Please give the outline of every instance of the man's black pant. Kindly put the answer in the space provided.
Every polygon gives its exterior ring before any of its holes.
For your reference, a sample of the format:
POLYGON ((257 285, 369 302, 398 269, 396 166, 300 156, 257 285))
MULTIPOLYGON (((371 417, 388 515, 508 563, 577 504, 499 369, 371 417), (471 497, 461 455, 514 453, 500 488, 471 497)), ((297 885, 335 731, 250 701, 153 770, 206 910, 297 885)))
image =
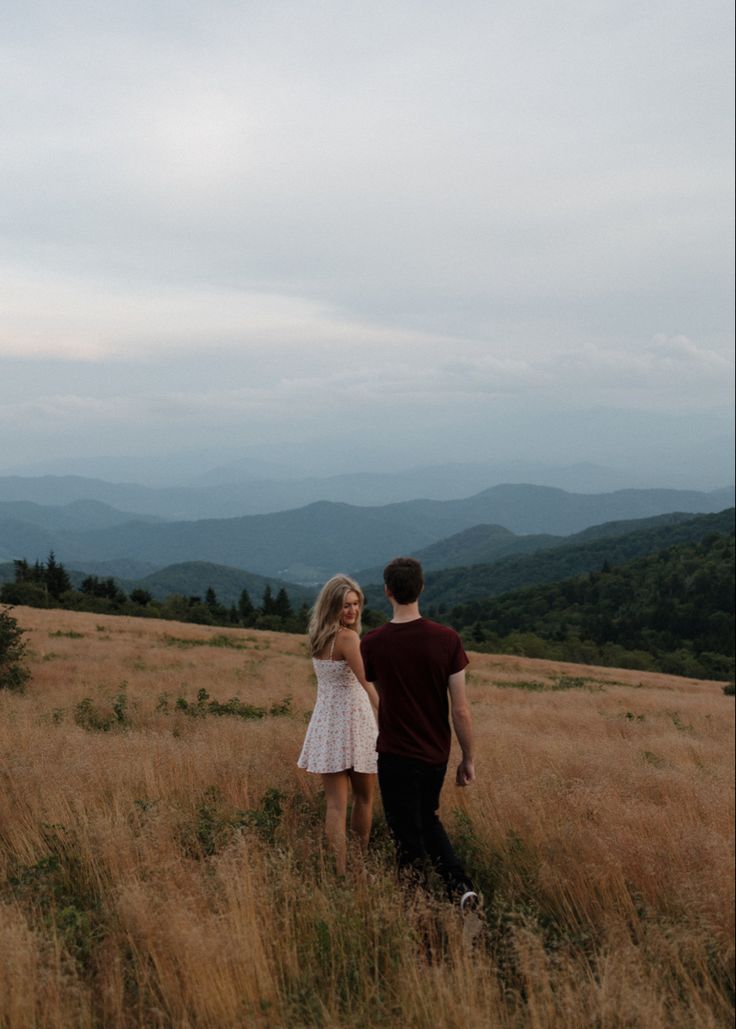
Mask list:
POLYGON ((453 849, 437 814, 441 790, 448 765, 433 765, 416 759, 386 754, 378 754, 378 778, 385 817, 396 846, 399 869, 415 869, 420 875, 425 858, 429 857, 446 886, 450 896, 462 894, 473 887, 453 849))

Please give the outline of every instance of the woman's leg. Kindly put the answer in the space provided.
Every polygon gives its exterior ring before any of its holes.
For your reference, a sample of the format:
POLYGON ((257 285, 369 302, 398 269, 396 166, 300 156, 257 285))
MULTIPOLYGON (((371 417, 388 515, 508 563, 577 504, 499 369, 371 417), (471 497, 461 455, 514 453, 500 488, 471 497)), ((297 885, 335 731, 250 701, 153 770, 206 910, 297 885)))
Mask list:
POLYGON ((343 771, 336 773, 322 773, 322 779, 326 800, 325 831, 327 839, 335 855, 337 874, 344 875, 346 871, 346 821, 348 794, 348 772, 343 771))
POLYGON ((351 769, 349 775, 353 791, 353 805, 350 826, 352 831, 356 834, 363 850, 367 846, 372 824, 372 814, 376 775, 371 773, 360 773, 351 769))

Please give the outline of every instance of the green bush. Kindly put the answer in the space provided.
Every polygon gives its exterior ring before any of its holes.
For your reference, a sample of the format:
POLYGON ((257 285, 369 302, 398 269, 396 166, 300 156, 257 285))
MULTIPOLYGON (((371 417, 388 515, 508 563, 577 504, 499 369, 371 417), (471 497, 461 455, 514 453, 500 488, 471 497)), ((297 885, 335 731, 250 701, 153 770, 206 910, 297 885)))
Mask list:
POLYGON ((0 601, 8 604, 44 608, 49 607, 49 597, 47 588, 44 584, 32 581, 20 581, 11 583, 5 583, 0 590, 0 601))
POLYGON ((10 608, 0 610, 0 689, 22 691, 30 674, 23 664, 26 646, 23 638, 23 631, 18 625, 16 619, 10 615, 10 608))
POLYGON ((131 728, 131 722, 128 714, 126 689, 128 684, 124 681, 120 686, 120 691, 113 699, 111 705, 111 711, 102 712, 94 703, 90 697, 83 698, 76 706, 74 713, 74 722, 86 731, 101 732, 108 732, 114 730, 131 728))

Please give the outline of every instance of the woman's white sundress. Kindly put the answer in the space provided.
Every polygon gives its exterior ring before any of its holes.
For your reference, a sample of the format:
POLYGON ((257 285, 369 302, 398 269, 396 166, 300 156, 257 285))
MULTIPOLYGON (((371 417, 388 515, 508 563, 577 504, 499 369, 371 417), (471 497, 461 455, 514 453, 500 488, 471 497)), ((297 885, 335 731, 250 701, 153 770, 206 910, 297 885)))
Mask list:
POLYGON ((368 696, 345 660, 322 659, 312 658, 318 687, 316 703, 308 727, 302 750, 297 763, 299 767, 313 773, 332 773, 351 769, 363 773, 375 773, 377 769, 377 758, 375 747, 377 736, 376 720, 368 696))

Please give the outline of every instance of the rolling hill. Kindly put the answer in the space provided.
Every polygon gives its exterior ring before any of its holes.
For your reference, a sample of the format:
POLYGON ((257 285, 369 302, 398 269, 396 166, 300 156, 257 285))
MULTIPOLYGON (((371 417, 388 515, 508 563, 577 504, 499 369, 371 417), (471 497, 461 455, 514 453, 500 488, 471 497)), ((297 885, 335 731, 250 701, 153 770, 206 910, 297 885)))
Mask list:
MULTIPOLYGON (((642 519, 635 519, 603 523, 569 536, 555 536, 547 534, 518 535, 498 525, 477 525, 410 554, 421 562, 426 571, 475 565, 487 565, 506 557, 530 553, 553 548, 579 544, 594 539, 626 535, 632 532, 674 524, 692 519, 691 513, 675 512, 642 519)), ((355 574, 359 581, 366 584, 382 582, 382 565, 367 569, 362 569, 355 574)))
POLYGON ((131 514, 95 500, 78 500, 60 505, 45 505, 29 501, 0 501, 0 561, 33 554, 32 560, 45 558, 49 551, 58 547, 60 536, 67 534, 83 534, 89 531, 113 529, 132 520, 145 523, 158 523, 162 520, 152 515, 131 514))
POLYGON ((228 606, 237 602, 243 590, 247 591, 253 603, 258 605, 268 585, 275 594, 280 588, 285 588, 295 609, 305 603, 311 603, 314 597, 313 590, 274 577, 266 577, 231 567, 202 562, 184 562, 168 566, 137 580, 121 580, 120 584, 128 592, 135 588, 141 588, 150 592, 155 599, 162 599, 174 593, 186 596, 198 595, 203 597, 210 586, 216 592, 219 602, 228 606))
POLYGON ((734 530, 727 534, 710 533, 698 542, 681 543, 622 564, 550 584, 512 591, 500 596, 454 606, 447 619, 458 629, 465 630, 473 645, 555 659, 586 660, 631 667, 648 668, 675 674, 727 679, 734 676, 734 530))
MULTIPOLYGON (((618 564, 656 552, 679 543, 698 541, 713 533, 727 534, 734 532, 734 508, 715 514, 694 517, 680 513, 649 519, 607 523, 560 540, 533 553, 511 555, 490 563, 427 571, 423 601, 427 613, 439 613, 447 607, 480 598, 494 597, 523 587, 557 581, 586 572, 599 570, 603 564, 618 564)), ((364 584, 368 605, 386 610, 382 585, 364 584)), ((416 556, 421 559, 421 550, 416 556)))
POLYGON ((162 566, 194 560, 229 566, 312 585, 341 569, 376 566, 398 553, 415 552, 447 537, 482 524, 494 523, 515 533, 567 535, 607 521, 646 517, 677 511, 699 513, 720 510, 732 503, 733 489, 704 493, 667 490, 629 490, 606 494, 571 494, 544 486, 497 486, 466 499, 446 501, 418 500, 376 507, 362 507, 326 502, 275 514, 152 524, 143 520, 84 530, 47 529, 12 519, 0 525, 0 558, 43 558, 51 548, 68 567, 92 561, 134 560, 162 566))
MULTIPOLYGON (((481 525, 474 526, 415 551, 410 555, 421 561, 425 570, 490 563, 508 554, 527 553, 562 543, 566 538, 547 534, 519 535, 499 525, 481 525)), ((383 565, 382 564, 353 573, 361 584, 381 583, 383 565)))
POLYGON ((93 500, 76 500, 63 505, 44 505, 27 501, 0 501, 0 518, 30 524, 49 531, 83 531, 110 528, 133 520, 155 523, 163 520, 156 516, 122 511, 101 502, 93 500))

